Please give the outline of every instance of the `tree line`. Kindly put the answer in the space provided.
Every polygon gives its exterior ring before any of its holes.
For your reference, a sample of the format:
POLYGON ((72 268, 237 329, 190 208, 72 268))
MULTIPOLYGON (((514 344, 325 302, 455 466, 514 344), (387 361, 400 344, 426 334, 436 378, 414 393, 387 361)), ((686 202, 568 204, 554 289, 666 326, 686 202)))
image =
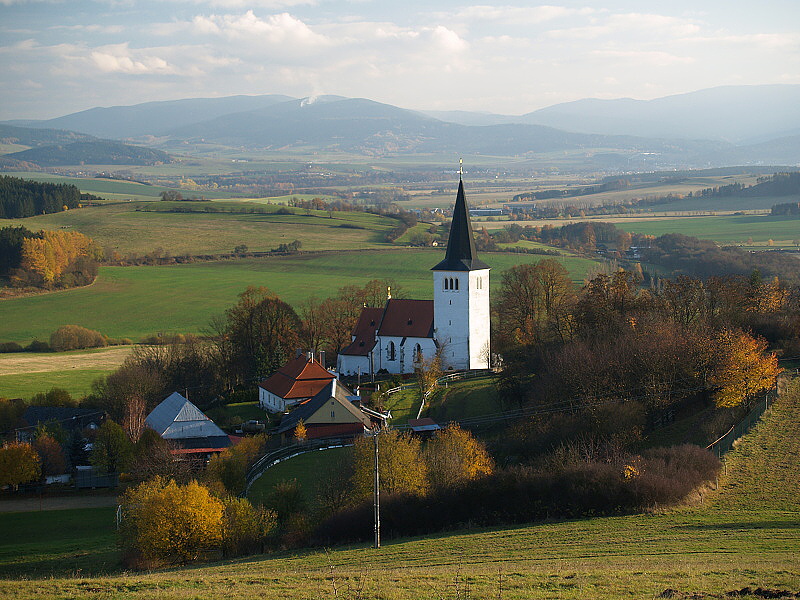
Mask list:
POLYGON ((99 200, 99 198, 90 194, 82 193, 75 185, 65 184, 43 183, 10 176, 0 176, 0 218, 23 218, 43 214, 48 214, 81 207, 85 203, 99 200))

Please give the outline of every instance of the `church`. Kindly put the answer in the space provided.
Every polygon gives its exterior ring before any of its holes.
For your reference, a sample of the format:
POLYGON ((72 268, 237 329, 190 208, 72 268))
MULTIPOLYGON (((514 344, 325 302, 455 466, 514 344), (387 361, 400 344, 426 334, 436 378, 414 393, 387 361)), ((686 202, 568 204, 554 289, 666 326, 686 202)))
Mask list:
POLYGON ((489 367, 490 344, 490 327, 489 266, 478 259, 462 179, 460 179, 445 257, 433 267, 434 300, 391 299, 391 292, 384 308, 364 308, 351 336, 352 342, 338 355, 337 368, 340 375, 367 375, 384 370, 392 374, 413 373, 415 362, 431 358, 438 350, 441 354, 443 368, 449 370, 485 369, 489 367))

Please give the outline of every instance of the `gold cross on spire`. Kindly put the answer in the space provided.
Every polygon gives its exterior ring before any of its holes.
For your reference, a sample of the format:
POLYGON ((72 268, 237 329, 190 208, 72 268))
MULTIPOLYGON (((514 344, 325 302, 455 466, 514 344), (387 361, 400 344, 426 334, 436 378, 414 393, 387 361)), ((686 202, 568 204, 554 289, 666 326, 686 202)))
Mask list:
POLYGON ((463 173, 463 158, 460 158, 459 161, 459 178, 462 179, 463 173))

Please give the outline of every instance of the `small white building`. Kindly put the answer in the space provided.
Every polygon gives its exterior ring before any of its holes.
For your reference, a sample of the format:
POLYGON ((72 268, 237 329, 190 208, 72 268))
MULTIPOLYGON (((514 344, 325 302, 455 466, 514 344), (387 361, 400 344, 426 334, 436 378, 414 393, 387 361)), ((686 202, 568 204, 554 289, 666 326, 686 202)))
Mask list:
POLYGON ((383 308, 364 308, 352 335, 352 343, 341 352, 337 359, 337 371, 344 375, 369 374, 384 369, 390 373, 412 373, 417 359, 431 357, 440 350, 444 369, 460 370, 483 369, 489 366, 490 338, 489 266, 478 259, 462 181, 460 180, 445 258, 433 268, 434 300, 389 299, 383 308))

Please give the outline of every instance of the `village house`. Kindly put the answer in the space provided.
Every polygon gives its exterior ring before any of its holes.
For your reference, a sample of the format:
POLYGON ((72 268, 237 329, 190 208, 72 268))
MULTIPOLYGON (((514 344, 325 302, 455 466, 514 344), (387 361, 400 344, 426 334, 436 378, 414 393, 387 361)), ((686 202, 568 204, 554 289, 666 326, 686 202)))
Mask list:
POLYGON ((332 381, 336 377, 324 368, 323 364, 315 359, 313 353, 303 354, 298 352, 296 358, 288 362, 268 378, 258 384, 259 394, 259 404, 262 409, 274 413, 281 413, 313 397, 332 381))
POLYGON ((297 427, 301 421, 306 431, 306 438, 311 439, 327 437, 353 437, 375 428, 384 426, 389 416, 360 406, 360 398, 335 378, 312 398, 299 405, 283 418, 276 432, 285 438, 295 437, 297 427))

